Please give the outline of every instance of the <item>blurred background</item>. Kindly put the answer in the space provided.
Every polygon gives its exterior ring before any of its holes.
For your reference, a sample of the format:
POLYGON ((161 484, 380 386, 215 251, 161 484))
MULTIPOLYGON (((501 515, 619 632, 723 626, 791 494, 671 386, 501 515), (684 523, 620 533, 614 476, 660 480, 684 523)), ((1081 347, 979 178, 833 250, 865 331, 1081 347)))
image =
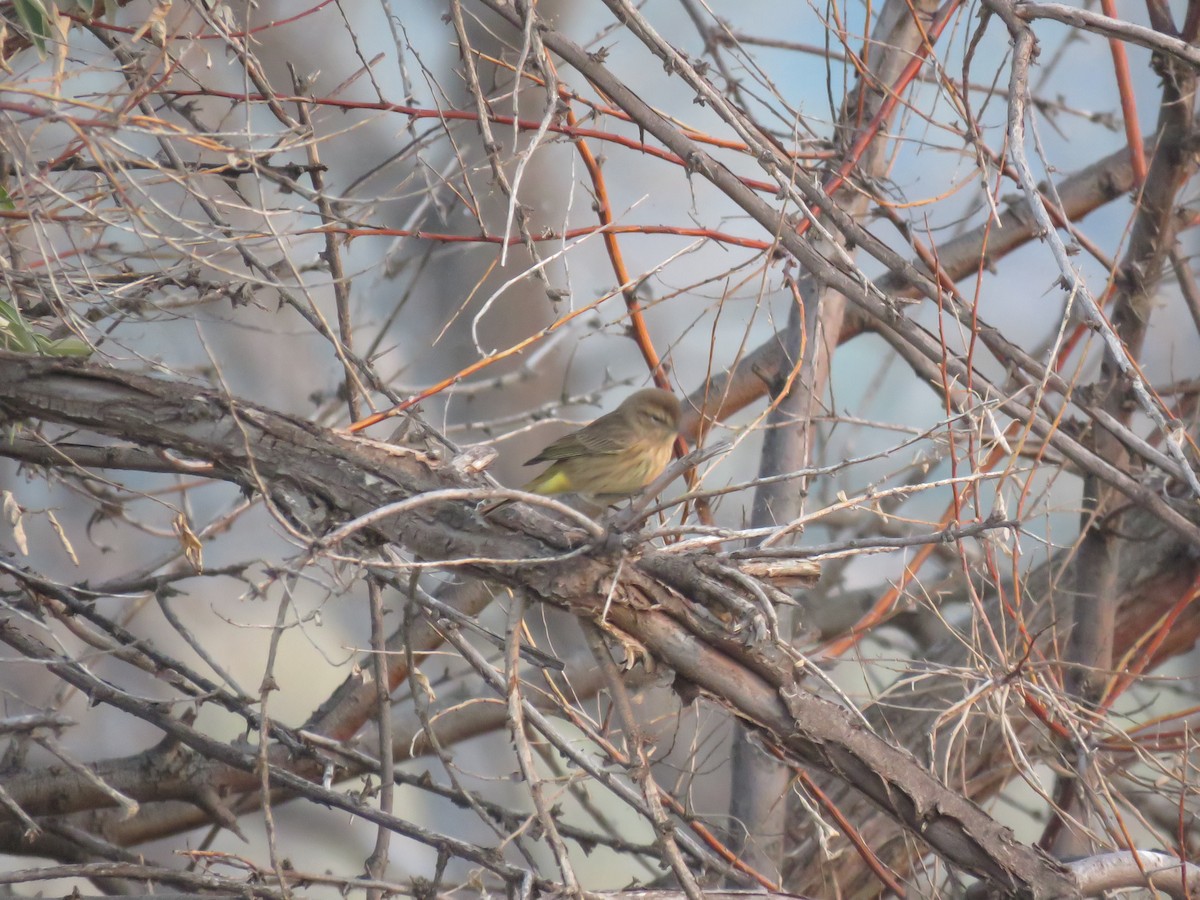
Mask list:
MULTIPOLYGON (((802 271, 727 194, 674 158, 580 73, 482 4, 469 2, 111 3, 95 17, 82 4, 4 3, 6 80, 0 87, 4 299, 12 333, 27 329, 102 364, 200 384, 334 430, 351 425, 345 358, 351 352, 359 417, 407 400, 455 451, 485 443, 499 454, 489 474, 515 488, 531 477, 525 459, 654 381, 626 299, 636 298, 665 383, 697 414, 705 383, 723 376, 754 382, 751 351, 782 340, 802 271), (607 214, 624 269, 597 227, 607 214)), ((934 758, 975 752, 954 730, 974 691, 1016 662, 982 637, 982 596, 1021 597, 1027 574, 1043 565, 1053 585, 1081 538, 1081 475, 1000 407, 1011 397, 1032 405, 1036 392, 940 302, 895 290, 900 315, 941 340, 946 359, 965 360, 988 384, 933 384, 868 327, 839 340, 828 379, 815 386, 809 465, 820 472, 790 481, 799 512, 766 525, 790 528, 782 546, 844 545, 823 557, 821 583, 797 594, 797 647, 816 654, 894 588, 889 615, 827 666, 856 705, 940 675, 962 687, 930 738, 934 758), (858 552, 854 540, 937 532, 948 512, 962 524, 999 517, 1021 526, 938 547, 906 575, 921 544, 858 552), (929 649, 950 634, 977 648, 972 671, 940 671, 929 649)), ((655 29, 770 138, 802 177, 821 182, 848 157, 855 107, 900 93, 875 142, 880 159, 840 189, 860 225, 904 259, 974 240, 975 261, 956 282, 970 314, 1076 387, 1097 380, 1104 344, 1084 329, 1050 243, 1038 239, 1009 158, 1011 35, 975 3, 930 6, 655 0, 638 8, 655 29), (875 79, 887 17, 945 27, 927 41, 916 77, 894 85, 875 79), (1029 233, 992 255, 1017 228, 1029 233)), ((269 716, 296 728, 359 666, 371 643, 366 581, 352 565, 305 560, 306 540, 234 484, 177 474, 37 465, 19 457, 0 460, 3 559, 55 583, 97 589, 96 611, 240 694, 257 699, 274 642, 269 716), (176 573, 157 595, 146 579, 176 573), (186 571, 198 546, 204 574, 186 571)), ((1139 212, 1137 188, 1088 171, 1131 145, 1109 41, 1083 29, 1035 19, 1040 55, 1030 74, 1026 150, 1038 181, 1088 180, 1098 196, 1061 233, 1091 294, 1108 297, 1139 212)), ((574 41, 740 178, 771 182, 726 118, 600 3, 538 2, 538 20, 574 41)), ((9 772, 130 758, 163 740, 153 725, 90 701, 39 664, 9 651, 0 675, 6 717, 53 711, 78 724, 14 739, 9 772)), ((730 718, 712 705, 681 703, 667 673, 635 672, 633 684, 661 783, 695 816, 730 834, 730 718)), ((700 467, 693 490, 720 491, 702 528, 691 507, 675 506, 648 525, 656 540, 749 545, 764 434, 791 423, 769 418, 772 386, 764 382, 751 402, 707 407, 707 443, 730 439, 733 447, 700 467)), ((1191 427, 1200 329, 1187 297, 1194 191, 1189 168, 1179 177, 1177 265, 1155 283, 1139 370, 1182 426, 1191 427)), ((330 897, 358 876, 376 840, 376 825, 310 802, 279 803, 274 842, 290 868, 329 877, 303 889, 330 897)), ((276 865, 253 798, 237 834, 214 826, 132 828, 154 805, 112 813, 96 834, 166 866, 186 865, 185 849, 231 854, 202 863, 231 878, 276 865)), ((433 755, 401 753, 398 770, 530 815, 502 710, 433 755)), ((241 718, 131 667, 80 623, 29 620, 98 677, 197 716, 194 726, 223 741, 258 741, 241 718)), ((427 789, 400 784, 394 807, 408 821, 557 871, 547 844, 427 789)), ((444 648, 394 694, 393 732, 416 742, 424 704, 445 715, 496 701, 454 650, 444 648)), ((1185 726, 1195 697, 1194 653, 1150 665, 1114 703, 1113 730, 1185 726)), ((1006 788, 988 808, 1028 843, 1042 832, 1058 766, 1047 736, 1014 743, 1006 788)), ((547 750, 542 760, 563 820, 650 845, 651 825, 547 750)), ((1129 751, 1180 818, 1173 832, 1152 818, 1127 824, 1149 846, 1191 846, 1195 797, 1186 780, 1192 740, 1129 751)), ((603 891, 661 878, 660 862, 612 845, 570 853, 582 884, 603 891)), ((1125 42, 1133 111, 1152 151, 1163 77, 1147 48, 1125 42)), ((538 643, 580 677, 592 665, 570 615, 540 606, 527 614, 538 643)), ((437 850, 395 835, 386 881, 435 877, 437 850)), ((867 283, 889 275, 877 256, 824 243, 867 283)), ((584 681, 574 701, 596 724, 609 722, 599 685, 584 681)), ((1083 433, 1089 423, 1059 395, 1041 413, 1083 433)), ((20 885, 22 894, 96 889, 71 879, 20 885)), ((506 632, 504 594, 478 617, 495 634, 506 632)), ((420 584, 435 595, 456 581, 454 570, 428 570, 420 584)), ((1114 787, 1111 814, 1135 805, 1141 783, 1114 787)), ((562 731, 603 761, 587 732, 561 717, 562 731)), ((1153 442, 1158 430, 1137 407, 1128 427, 1153 442)), ((1154 28, 1146 8, 1121 7, 1128 23, 1154 28)), ((448 878, 468 886, 474 865, 453 860, 448 878)), ((373 440, 392 440, 399 417, 366 430, 373 440)), ((941 873, 928 869, 914 883, 951 892, 941 873)), ((38 429, 49 442, 80 438, 69 427, 38 429)), ((796 203, 759 190, 779 210, 803 218, 796 203)), ((404 603, 391 593, 387 624, 399 628, 404 603)), ((15 610, 27 588, 10 579, 5 591, 15 610)), ((10 844, 5 869, 32 864, 10 844)), ((825 828, 799 812, 797 832, 825 828)), ((373 753, 370 728, 354 746, 373 753)))

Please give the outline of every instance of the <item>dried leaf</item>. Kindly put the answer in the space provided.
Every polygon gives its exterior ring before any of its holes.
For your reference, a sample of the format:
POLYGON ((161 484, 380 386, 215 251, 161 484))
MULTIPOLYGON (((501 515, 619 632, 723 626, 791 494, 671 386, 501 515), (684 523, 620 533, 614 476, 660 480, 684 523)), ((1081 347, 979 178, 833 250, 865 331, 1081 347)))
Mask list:
POLYGON ((11 524, 15 524, 19 519, 21 515, 21 508, 17 502, 14 495, 9 491, 5 490, 0 495, 3 499, 2 506, 5 519, 11 524))
MULTIPOLYGON (((6 21, 0 20, 0 50, 7 45, 8 35, 8 29, 6 21)), ((0 54, 0 70, 3 70, 6 74, 10 75, 14 74, 14 70, 8 64, 7 59, 0 54)), ((0 203, 0 208, 11 208, 4 206, 0 203)), ((5 192, 5 200, 8 196, 5 192)))
POLYGON ((51 509, 46 511, 50 523, 60 540, 65 550, 75 566, 80 566, 79 560, 64 530, 51 509))
POLYGON ((21 554, 27 556, 29 552, 27 538, 23 525, 23 510, 11 492, 6 490, 3 494, 3 511, 5 519, 12 527, 14 540, 21 554))
POLYGON ((410 678, 422 692, 423 696, 427 698, 428 702, 435 702, 437 698, 436 694, 428 677, 418 670, 410 673, 410 678))
POLYGON ((174 519, 174 528, 184 550, 185 556, 196 572, 200 574, 203 570, 203 545, 190 528, 186 518, 183 513, 177 513, 174 519))

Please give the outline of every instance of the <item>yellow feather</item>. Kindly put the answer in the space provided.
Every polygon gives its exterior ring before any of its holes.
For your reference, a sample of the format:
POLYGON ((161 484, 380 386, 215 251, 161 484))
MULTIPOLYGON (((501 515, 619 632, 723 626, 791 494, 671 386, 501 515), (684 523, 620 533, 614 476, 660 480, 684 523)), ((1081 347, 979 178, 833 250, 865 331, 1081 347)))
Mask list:
POLYGON ((573 491, 569 476, 558 466, 551 466, 524 486, 523 490, 540 495, 551 495, 573 491))

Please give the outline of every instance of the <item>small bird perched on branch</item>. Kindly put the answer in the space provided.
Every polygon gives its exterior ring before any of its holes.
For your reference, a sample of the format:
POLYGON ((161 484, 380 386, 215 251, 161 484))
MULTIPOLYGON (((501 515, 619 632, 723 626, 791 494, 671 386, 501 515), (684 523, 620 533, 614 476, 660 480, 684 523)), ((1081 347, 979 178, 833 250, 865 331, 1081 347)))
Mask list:
MULTIPOLYGON (((574 493, 595 504, 607 505, 635 494, 651 483, 668 465, 682 416, 681 403, 671 392, 649 387, 631 394, 617 408, 578 430, 559 438, 524 464, 531 465, 548 462, 550 466, 527 483, 522 490, 541 495, 574 493)), ((485 514, 511 501, 501 500, 480 510, 485 514)))

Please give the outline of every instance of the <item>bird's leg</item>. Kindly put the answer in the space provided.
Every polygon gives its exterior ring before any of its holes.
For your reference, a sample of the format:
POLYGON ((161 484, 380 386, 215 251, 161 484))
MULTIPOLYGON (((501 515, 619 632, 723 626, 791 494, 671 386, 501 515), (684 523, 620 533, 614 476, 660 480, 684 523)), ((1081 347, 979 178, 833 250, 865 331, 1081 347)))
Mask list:
POLYGON ((597 624, 601 631, 612 636, 622 649, 622 671, 629 671, 640 661, 647 672, 652 672, 656 669, 654 659, 645 645, 618 627, 608 622, 607 617, 612 604, 623 566, 625 557, 623 553, 618 560, 597 624))

